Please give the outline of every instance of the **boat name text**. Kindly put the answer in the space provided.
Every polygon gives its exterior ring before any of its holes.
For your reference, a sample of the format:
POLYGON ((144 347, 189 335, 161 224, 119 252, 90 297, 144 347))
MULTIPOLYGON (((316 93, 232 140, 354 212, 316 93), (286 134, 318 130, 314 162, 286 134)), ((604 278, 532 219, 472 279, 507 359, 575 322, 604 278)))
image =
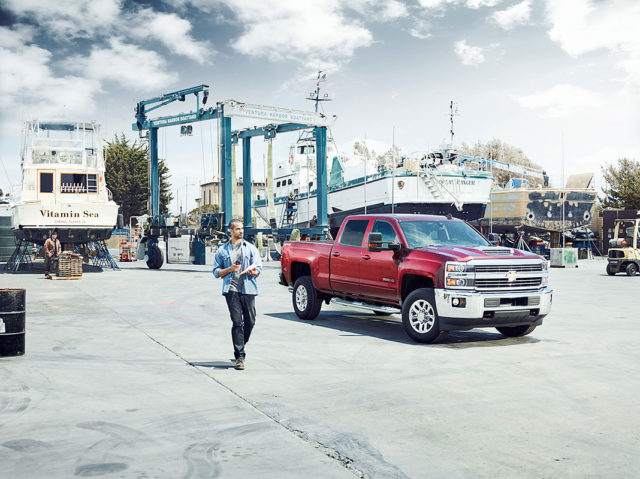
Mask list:
POLYGON ((78 212, 58 212, 49 210, 45 210, 41 209, 40 212, 43 217, 60 218, 78 218, 82 217, 85 218, 95 218, 99 217, 99 213, 89 212, 88 210, 84 210, 82 213, 78 212))

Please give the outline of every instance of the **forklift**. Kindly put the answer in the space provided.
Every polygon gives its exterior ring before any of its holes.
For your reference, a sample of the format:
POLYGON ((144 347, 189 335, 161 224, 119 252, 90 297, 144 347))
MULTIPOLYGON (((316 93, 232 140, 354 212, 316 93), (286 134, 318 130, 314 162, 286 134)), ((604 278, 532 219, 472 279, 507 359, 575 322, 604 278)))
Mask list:
POLYGON ((609 242, 608 259, 608 263, 606 269, 607 274, 611 276, 624 271, 628 276, 635 276, 640 270, 640 218, 635 219, 619 219, 615 220, 614 231, 614 238, 609 242))

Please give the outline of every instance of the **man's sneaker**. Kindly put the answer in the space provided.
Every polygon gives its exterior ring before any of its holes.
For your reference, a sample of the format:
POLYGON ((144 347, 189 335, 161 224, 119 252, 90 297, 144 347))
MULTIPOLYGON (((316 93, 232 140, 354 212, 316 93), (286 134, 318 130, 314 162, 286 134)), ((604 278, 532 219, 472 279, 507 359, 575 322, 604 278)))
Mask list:
POLYGON ((244 370, 245 368, 245 362, 243 358, 238 358, 236 361, 235 365, 235 369, 238 370, 244 370))

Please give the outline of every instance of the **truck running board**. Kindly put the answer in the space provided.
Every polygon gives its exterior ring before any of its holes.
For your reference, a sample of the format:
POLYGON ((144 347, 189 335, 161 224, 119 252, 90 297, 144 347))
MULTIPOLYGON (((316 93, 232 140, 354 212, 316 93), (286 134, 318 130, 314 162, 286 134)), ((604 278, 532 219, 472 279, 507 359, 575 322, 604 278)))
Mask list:
POLYGON ((332 298, 330 302, 339 305, 358 308, 367 310, 372 311, 376 311, 389 314, 401 314, 401 309, 396 307, 380 305, 374 305, 365 303, 358 301, 351 301, 339 298, 332 298))

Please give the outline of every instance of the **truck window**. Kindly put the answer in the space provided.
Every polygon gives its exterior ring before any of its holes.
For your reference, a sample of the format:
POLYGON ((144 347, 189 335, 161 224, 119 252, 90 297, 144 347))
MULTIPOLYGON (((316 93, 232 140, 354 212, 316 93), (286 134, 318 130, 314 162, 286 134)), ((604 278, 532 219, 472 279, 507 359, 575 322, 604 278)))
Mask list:
POLYGON ((486 246, 490 244, 478 233, 466 223, 458 221, 402 221, 400 225, 410 248, 414 248, 439 245, 450 246, 486 246))
POLYGON ((341 245, 348 246, 361 247, 363 242, 365 231, 368 225, 369 220, 365 219, 361 220, 354 219, 347 222, 343 230, 340 242, 341 245))
POLYGON ((382 233, 382 242, 397 242, 397 237, 392 225, 388 221, 376 220, 373 227, 371 232, 376 233, 382 233))

